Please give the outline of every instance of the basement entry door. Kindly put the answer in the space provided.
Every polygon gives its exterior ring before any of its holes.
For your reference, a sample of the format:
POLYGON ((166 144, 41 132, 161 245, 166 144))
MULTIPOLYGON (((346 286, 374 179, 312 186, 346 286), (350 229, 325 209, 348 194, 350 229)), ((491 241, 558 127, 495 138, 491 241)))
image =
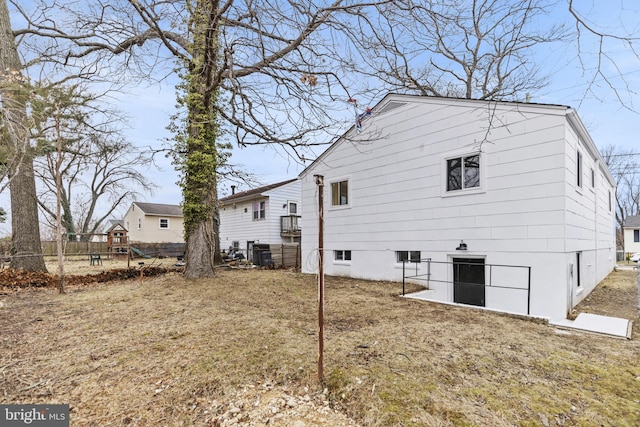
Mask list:
POLYGON ((485 306, 485 260, 478 258, 453 258, 453 270, 454 302, 464 304, 479 306, 485 306))

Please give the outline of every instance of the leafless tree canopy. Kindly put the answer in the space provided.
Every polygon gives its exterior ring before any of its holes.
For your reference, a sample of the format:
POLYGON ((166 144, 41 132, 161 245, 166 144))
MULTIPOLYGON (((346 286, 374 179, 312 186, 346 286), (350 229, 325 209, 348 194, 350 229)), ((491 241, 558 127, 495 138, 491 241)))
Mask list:
MULTIPOLYGON (((292 1, 229 1, 218 4, 218 13, 210 24, 220 32, 218 67, 209 84, 219 88, 220 98, 218 113, 226 130, 228 139, 242 146, 270 142, 285 144, 298 158, 305 155, 304 147, 328 142, 344 124, 334 111, 349 111, 347 99, 366 89, 366 81, 353 73, 353 46, 345 35, 356 15, 363 15, 369 6, 391 3, 386 1, 363 2, 304 2, 292 1)), ((75 2, 60 0, 41 1, 36 9, 23 7, 17 0, 11 0, 29 26, 14 32, 32 67, 41 64, 43 72, 70 73, 89 78, 132 83, 166 77, 180 70, 181 63, 190 61, 189 52, 190 35, 186 31, 186 22, 191 13, 188 2, 169 2, 157 0, 139 1, 135 0, 95 1, 83 6, 75 2)))
POLYGON ((359 19, 359 25, 352 29, 353 38, 359 38, 363 50, 367 52, 362 58, 390 90, 418 93, 422 95, 447 96, 480 99, 524 100, 526 93, 533 92, 545 85, 546 81, 534 59, 533 47, 562 40, 567 35, 562 25, 546 24, 545 17, 549 13, 548 2, 543 0, 517 0, 513 1, 485 0, 409 1, 380 6, 376 20, 359 19))
POLYGON ((640 215, 640 163, 639 159, 640 151, 637 149, 631 149, 608 145, 600 150, 604 161, 609 169, 616 182, 616 210, 615 212, 618 231, 617 237, 619 246, 623 244, 622 228, 627 217, 640 215))
POLYGON ((582 77, 587 84, 585 92, 597 99, 603 99, 603 93, 613 92, 622 107, 635 111, 630 95, 637 94, 637 90, 627 77, 628 69, 637 70, 640 65, 640 20, 640 8, 637 2, 624 0, 613 1, 606 3, 609 13, 607 17, 598 15, 593 9, 595 5, 591 2, 577 2, 573 0, 566 0, 568 12, 572 18, 577 53, 584 73, 582 77))

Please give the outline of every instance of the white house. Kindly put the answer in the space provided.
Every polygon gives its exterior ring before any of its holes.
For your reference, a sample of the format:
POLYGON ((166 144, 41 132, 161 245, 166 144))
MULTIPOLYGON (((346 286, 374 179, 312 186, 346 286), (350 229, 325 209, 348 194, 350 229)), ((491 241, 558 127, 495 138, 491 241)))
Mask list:
POLYGON ((250 258, 253 253, 253 246, 259 244, 263 245, 296 242, 300 242, 301 230, 300 215, 301 183, 297 178, 233 194, 219 200, 220 216, 220 240, 221 248, 226 250, 232 248, 236 251, 241 251, 250 258))
POLYGON ((566 106, 429 97, 389 94, 363 118, 360 130, 354 126, 301 173, 303 213, 302 272, 317 273, 318 223, 318 196, 320 180, 324 186, 324 273, 376 280, 402 281, 406 277, 427 287, 426 298, 437 301, 478 305, 497 310, 563 319, 615 267, 614 181, 576 111, 566 106))
POLYGON ((624 249, 625 254, 632 254, 640 251, 640 214, 635 216, 629 216, 625 218, 623 227, 624 249))
POLYGON ((137 242, 146 243, 184 243, 184 226, 183 215, 181 207, 177 205, 137 202, 133 202, 123 218, 123 225, 128 231, 129 240, 133 243, 137 242))

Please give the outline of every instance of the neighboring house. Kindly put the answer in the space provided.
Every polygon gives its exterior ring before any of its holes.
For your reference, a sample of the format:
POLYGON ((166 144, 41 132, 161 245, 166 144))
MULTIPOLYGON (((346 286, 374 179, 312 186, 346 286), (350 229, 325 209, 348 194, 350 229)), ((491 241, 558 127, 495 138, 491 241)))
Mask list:
POLYGON ((324 273, 376 280, 403 281, 403 260, 407 277, 428 287, 426 298, 441 302, 474 304, 501 311, 563 319, 615 266, 614 180, 575 110, 565 106, 427 97, 389 94, 363 118, 360 130, 354 126, 302 172, 302 272, 317 273, 318 223, 318 190, 316 175, 324 177, 324 273))
POLYGON ((632 254, 640 251, 640 215, 635 216, 629 216, 625 218, 623 227, 624 243, 624 250, 625 254, 632 254))
POLYGON ((94 242, 107 242, 107 235, 112 228, 116 225, 120 225, 124 226, 124 224, 123 220, 109 219, 111 220, 107 220, 107 222, 101 234, 95 234, 91 237, 91 241, 94 242))
POLYGON ((250 259, 253 255, 253 245, 268 245, 296 242, 300 242, 301 232, 300 214, 301 183, 297 178, 285 181, 233 194, 219 200, 220 216, 220 243, 223 250, 227 251, 231 248, 236 251, 241 251, 250 259))
POLYGON ((137 242, 148 243, 184 243, 184 230, 183 215, 181 207, 176 205, 137 202, 133 202, 123 219, 124 226, 128 231, 128 238, 132 245, 137 242))

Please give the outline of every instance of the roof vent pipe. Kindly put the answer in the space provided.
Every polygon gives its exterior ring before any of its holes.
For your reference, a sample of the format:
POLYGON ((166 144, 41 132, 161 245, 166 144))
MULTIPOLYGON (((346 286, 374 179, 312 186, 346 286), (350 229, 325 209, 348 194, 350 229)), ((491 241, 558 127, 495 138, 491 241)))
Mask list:
POLYGON ((232 195, 236 194, 235 193, 235 189, 236 187, 235 185, 231 185, 231 187, 232 195))

